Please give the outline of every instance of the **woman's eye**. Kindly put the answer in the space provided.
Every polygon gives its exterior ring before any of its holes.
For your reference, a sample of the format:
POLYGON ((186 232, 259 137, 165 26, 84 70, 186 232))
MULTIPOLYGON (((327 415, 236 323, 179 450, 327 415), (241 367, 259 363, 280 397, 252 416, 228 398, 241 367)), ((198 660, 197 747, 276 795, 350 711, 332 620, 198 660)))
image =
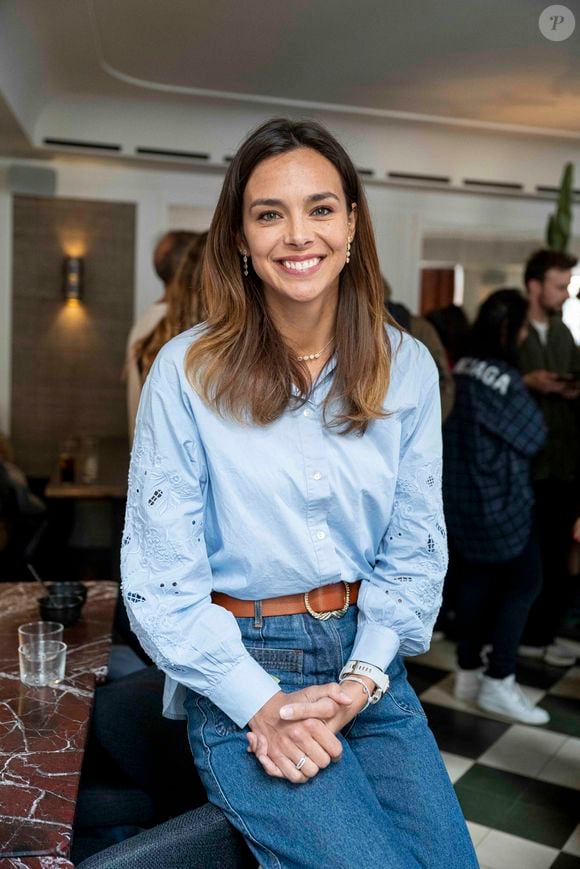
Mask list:
POLYGON ((258 219, 266 222, 270 222, 275 219, 279 217, 278 213, 273 211, 268 211, 270 212, 265 212, 260 214, 258 219))
POLYGON ((326 206, 321 206, 314 209, 313 216, 319 217, 319 216, 323 217, 328 215, 332 213, 332 209, 326 206))

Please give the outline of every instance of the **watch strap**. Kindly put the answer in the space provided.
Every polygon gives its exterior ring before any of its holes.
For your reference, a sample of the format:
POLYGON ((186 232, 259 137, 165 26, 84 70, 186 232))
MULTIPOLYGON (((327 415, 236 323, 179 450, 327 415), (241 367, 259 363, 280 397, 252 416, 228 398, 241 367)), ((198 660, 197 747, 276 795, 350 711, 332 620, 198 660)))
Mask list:
POLYGON ((390 683, 389 676, 378 667, 367 662, 355 660, 349 660, 342 669, 339 675, 339 682, 348 676, 365 676, 371 679, 375 682, 376 687, 371 696, 371 703, 377 703, 388 689, 390 683))

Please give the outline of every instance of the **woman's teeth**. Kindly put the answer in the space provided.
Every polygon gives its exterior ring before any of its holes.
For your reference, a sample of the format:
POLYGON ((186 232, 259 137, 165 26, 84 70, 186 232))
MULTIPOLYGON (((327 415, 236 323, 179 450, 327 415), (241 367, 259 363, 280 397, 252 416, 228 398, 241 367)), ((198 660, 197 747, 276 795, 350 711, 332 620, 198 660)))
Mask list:
POLYGON ((283 261, 282 263, 285 268, 298 271, 303 271, 313 267, 317 265, 321 260, 321 258, 313 258, 308 260, 300 261, 283 261))

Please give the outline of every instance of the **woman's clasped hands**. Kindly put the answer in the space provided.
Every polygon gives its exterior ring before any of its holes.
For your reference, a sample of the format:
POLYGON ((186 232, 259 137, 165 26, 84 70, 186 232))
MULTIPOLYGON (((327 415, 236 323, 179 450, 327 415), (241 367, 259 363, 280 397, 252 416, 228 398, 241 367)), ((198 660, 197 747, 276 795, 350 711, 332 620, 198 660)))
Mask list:
POLYGON ((357 683, 345 682, 340 685, 333 683, 311 686, 292 693, 278 692, 249 720, 250 733, 247 734, 248 752, 254 753, 267 774, 279 778, 285 778, 295 784, 305 783, 330 764, 339 760, 342 754, 342 745, 336 734, 352 720, 366 705, 366 694, 357 683))

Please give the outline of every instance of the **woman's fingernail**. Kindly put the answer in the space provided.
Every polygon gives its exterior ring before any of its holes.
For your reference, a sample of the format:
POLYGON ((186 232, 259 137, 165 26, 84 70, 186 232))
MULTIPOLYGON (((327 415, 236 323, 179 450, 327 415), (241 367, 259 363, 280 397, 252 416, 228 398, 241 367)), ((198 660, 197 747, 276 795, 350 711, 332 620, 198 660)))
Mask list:
POLYGON ((280 717, 284 719, 289 719, 293 717, 294 711, 293 707, 290 705, 284 706, 280 709, 280 717))
POLYGON ((345 692, 341 691, 340 694, 340 698, 350 703, 352 702, 352 698, 345 692))

